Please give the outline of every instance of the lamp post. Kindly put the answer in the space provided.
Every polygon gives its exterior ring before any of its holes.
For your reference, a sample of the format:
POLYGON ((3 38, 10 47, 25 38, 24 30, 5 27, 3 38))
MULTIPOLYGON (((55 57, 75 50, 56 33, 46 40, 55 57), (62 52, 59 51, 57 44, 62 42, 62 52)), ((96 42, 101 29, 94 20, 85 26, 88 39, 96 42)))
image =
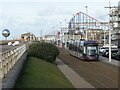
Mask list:
MULTIPOLYGON (((111 62, 111 29, 113 29, 112 26, 114 25, 113 22, 111 26, 110 17, 109 15, 109 27, 110 25, 109 32, 109 62, 111 62)), ((109 13, 110 15, 111 8, 118 8, 116 7, 111 7, 111 3, 110 0, 109 1, 109 7, 105 7, 105 8, 109 8, 109 13)), ((111 13, 112 15, 111 14, 112 17, 112 22, 113 20, 113 12, 111 13)))
POLYGON ((10 35, 10 31, 8 29, 4 29, 2 32, 2 34, 5 38, 6 41, 8 39, 6 38, 10 35))
MULTIPOLYGON (((111 62, 111 30, 110 19, 110 15, 109 16, 109 62, 111 62)), ((110 14, 111 6, 110 0, 109 1, 109 7, 105 7, 105 8, 109 8, 109 14, 110 14)))
POLYGON ((62 22, 59 22, 60 24, 61 36, 60 34, 61 46, 62 47, 63 36, 62 33, 62 22))
MULTIPOLYGON (((110 19, 110 15, 109 18, 109 27, 110 25, 109 32, 109 62, 111 62, 111 30, 110 19)), ((109 15, 111 10, 111 5, 110 0, 109 1, 109 15)))
POLYGON ((53 37, 52 41, 54 44, 55 40, 55 30, 54 32, 55 28, 56 27, 52 27, 53 34, 52 32, 53 37))
POLYGON ((68 35, 67 22, 65 18, 65 31, 66 35, 64 35, 65 43, 65 48, 67 48, 68 35))
POLYGON ((57 46, 58 44, 58 25, 56 25, 55 32, 55 40, 57 46))
MULTIPOLYGON (((87 33, 88 28, 88 24, 87 21, 88 23, 87 16, 87 15, 86 15, 86 36, 86 40, 88 40, 87 33)), ((86 13, 87 14, 88 14, 88 6, 86 6, 86 13)))
POLYGON ((73 28, 72 26, 73 31, 72 29, 73 34, 72 39, 74 40, 75 39, 74 32, 75 28, 74 30, 75 26, 74 28, 75 24, 75 17, 73 13, 72 24, 73 22, 73 28))

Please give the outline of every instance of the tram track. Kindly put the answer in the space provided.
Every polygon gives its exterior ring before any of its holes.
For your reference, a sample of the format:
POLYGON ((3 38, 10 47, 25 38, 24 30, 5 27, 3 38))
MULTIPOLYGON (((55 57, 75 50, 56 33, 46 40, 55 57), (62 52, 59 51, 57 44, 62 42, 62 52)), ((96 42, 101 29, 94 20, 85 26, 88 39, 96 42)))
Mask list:
POLYGON ((100 61, 83 61, 75 57, 70 55, 67 50, 63 49, 60 49, 60 55, 57 57, 59 58, 70 67, 75 71, 82 77, 96 88, 118 88, 118 67, 108 64, 104 63, 100 61))

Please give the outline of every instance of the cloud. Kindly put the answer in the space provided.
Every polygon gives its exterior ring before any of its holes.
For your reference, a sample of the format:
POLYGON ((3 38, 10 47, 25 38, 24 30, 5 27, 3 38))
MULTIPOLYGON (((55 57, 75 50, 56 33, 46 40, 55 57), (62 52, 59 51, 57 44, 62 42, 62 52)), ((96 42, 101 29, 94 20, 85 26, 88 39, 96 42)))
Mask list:
MULTIPOLYGON (((105 15, 107 11, 104 7, 108 5, 108 2, 104 0, 99 1, 93 0, 94 1, 82 0, 45 0, 8 0, 2 0, 2 4, 0 6, 3 9, 1 10, 0 11, 0 29, 2 30, 6 28, 10 29, 11 33, 10 37, 18 36, 19 38, 20 34, 27 32, 31 32, 38 36, 40 35, 40 31, 42 30, 44 35, 45 34, 55 30, 52 29, 54 26, 56 30, 60 30, 60 23, 58 22, 62 22, 62 26, 65 26, 65 18, 68 23, 73 16, 73 14, 75 14, 81 11, 82 12, 86 12, 85 7, 87 4, 89 12, 88 10, 90 16, 98 18, 105 15), (58 28, 56 27, 58 24, 58 28)), ((107 18, 105 16, 105 18, 101 17, 103 19, 107 18)))
MULTIPOLYGON (((85 1, 81 0, 1 0, 1 2, 110 2, 107 0, 100 0, 102 1, 94 0, 90 0, 92 1, 88 0, 83 0, 85 1)), ((111 2, 118 2, 120 0, 111 0, 111 2)))

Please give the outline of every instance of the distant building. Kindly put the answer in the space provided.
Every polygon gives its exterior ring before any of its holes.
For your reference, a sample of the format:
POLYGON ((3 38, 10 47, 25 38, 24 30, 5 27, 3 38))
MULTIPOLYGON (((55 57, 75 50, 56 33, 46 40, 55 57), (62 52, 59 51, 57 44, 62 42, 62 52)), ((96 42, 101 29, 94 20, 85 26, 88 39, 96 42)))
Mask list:
POLYGON ((116 45, 120 48, 120 2, 118 2, 118 8, 116 8, 112 9, 110 14, 111 20, 110 21, 112 24, 113 29, 112 32, 112 43, 116 45))
POLYGON ((26 34, 22 34, 21 37, 21 41, 25 42, 30 41, 35 41, 36 40, 36 36, 34 34, 30 33, 24 33, 26 34))
POLYGON ((45 42, 52 43, 54 43, 56 39, 56 36, 54 35, 45 35, 45 39, 44 37, 45 42))

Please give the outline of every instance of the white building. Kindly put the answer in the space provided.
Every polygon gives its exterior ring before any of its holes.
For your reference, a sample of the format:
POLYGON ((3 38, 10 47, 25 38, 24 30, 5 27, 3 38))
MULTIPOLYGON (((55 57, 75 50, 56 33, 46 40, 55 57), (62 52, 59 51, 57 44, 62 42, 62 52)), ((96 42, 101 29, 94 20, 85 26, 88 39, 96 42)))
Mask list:
POLYGON ((24 42, 31 41, 35 41, 36 40, 36 36, 34 34, 30 33, 23 33, 25 34, 21 34, 21 40, 24 42))
POLYGON ((56 36, 54 35, 45 35, 45 37, 46 38, 42 39, 46 41, 44 42, 53 43, 56 41, 56 36))
POLYGON ((110 14, 111 20, 110 21, 112 24, 113 29, 112 32, 112 43, 116 45, 120 48, 120 1, 118 4, 118 8, 116 8, 112 9, 110 14))

